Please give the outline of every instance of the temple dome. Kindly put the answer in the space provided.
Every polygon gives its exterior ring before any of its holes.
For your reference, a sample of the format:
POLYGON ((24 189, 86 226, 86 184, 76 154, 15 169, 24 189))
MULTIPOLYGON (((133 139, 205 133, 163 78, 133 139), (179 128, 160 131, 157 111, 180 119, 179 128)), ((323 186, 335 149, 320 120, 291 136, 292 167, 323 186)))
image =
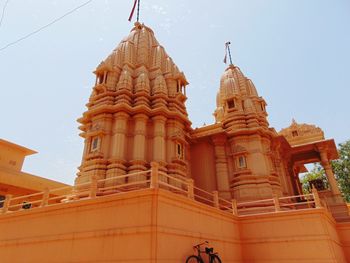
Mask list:
POLYGON ((220 88, 217 95, 217 107, 224 107, 226 100, 235 97, 255 96, 258 97, 258 94, 254 85, 252 81, 243 75, 242 71, 238 67, 234 65, 230 65, 225 71, 221 77, 220 84, 220 88))
POLYGON ((123 39, 120 43, 106 59, 100 63, 95 72, 97 74, 106 71, 128 71, 133 78, 137 79, 140 74, 149 75, 148 77, 152 80, 157 78, 157 76, 162 75, 166 79, 173 79, 180 80, 183 85, 187 85, 188 84, 184 75, 178 68, 163 48, 156 39, 153 30, 143 24, 136 22, 129 35, 123 39), (137 69, 142 68, 142 71, 137 69))
POLYGON ((220 80, 220 87, 216 99, 217 107, 214 114, 216 122, 231 122, 233 116, 239 117, 242 120, 247 118, 244 115, 250 114, 249 118, 253 118, 251 114, 256 115, 257 125, 267 126, 266 118, 267 114, 265 108, 266 104, 263 98, 259 96, 253 82, 245 76, 237 66, 231 64, 226 69, 220 80))

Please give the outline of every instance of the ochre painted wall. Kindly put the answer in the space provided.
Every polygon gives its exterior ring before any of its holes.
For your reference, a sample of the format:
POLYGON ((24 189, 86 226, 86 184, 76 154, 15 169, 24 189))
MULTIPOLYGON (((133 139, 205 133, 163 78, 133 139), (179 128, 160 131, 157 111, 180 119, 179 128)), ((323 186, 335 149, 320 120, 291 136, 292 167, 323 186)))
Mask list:
POLYGON ((241 262, 238 225, 232 215, 193 201, 181 196, 165 191, 142 190, 119 195, 65 204, 28 211, 24 210, 17 213, 0 215, 0 253, 1 263, 46 262, 49 258, 51 262, 148 262, 184 262, 187 256, 192 254, 192 245, 208 239, 226 262, 241 262))
POLYGON ((338 233, 343 246, 343 249, 348 263, 349 261, 350 263, 350 223, 339 223, 337 226, 337 231, 338 233))
POLYGON ((196 143, 191 145, 191 173, 195 182, 196 186, 203 189, 207 191, 212 191, 217 190, 217 185, 216 178, 215 161, 214 145, 210 142, 210 138, 200 140, 196 143))
POLYGON ((307 210, 260 215, 252 217, 247 217, 241 221, 241 235, 244 263, 283 262, 315 262, 319 263, 324 262, 343 263, 347 262, 345 258, 342 246, 336 228, 336 224, 332 216, 322 209, 307 210))
POLYGON ((251 263, 279 262, 346 263, 342 247, 343 243, 349 258, 350 224, 337 224, 324 209, 284 212, 261 215, 237 217, 165 190, 147 189, 93 199, 89 199, 47 207, 0 215, 0 253, 1 263, 36 262, 73 262, 184 262, 187 256, 192 254, 192 245, 208 239, 225 263, 251 263))

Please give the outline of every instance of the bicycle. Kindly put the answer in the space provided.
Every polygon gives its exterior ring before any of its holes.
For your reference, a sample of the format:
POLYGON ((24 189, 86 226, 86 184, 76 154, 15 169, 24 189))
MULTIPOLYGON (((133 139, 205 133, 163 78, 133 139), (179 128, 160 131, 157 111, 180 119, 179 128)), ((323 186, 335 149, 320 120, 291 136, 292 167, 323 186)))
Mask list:
POLYGON ((204 242, 193 246, 194 251, 198 254, 189 256, 186 260, 186 263, 204 263, 204 259, 200 255, 204 253, 208 254, 209 262, 210 263, 221 263, 221 259, 219 258, 218 253, 214 253, 213 250, 213 248, 207 247, 206 246, 204 251, 201 251, 201 246, 210 242, 206 241, 204 242))

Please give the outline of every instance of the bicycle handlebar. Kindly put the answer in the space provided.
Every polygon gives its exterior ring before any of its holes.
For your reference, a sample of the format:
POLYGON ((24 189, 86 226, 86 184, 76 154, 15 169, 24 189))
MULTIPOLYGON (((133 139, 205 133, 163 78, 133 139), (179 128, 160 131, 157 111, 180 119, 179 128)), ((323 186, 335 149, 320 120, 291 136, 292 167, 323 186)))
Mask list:
POLYGON ((193 248, 197 248, 201 246, 202 245, 207 244, 210 242, 206 241, 205 242, 198 244, 194 246, 193 247, 193 248))

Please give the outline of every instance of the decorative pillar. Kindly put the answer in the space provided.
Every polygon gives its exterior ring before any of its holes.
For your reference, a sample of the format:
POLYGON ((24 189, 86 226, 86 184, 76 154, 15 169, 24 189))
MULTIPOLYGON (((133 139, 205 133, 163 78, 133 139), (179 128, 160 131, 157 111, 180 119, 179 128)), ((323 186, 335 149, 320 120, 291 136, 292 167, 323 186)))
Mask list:
POLYGON ((280 173, 281 175, 284 179, 286 183, 286 191, 287 191, 285 195, 290 196, 295 194, 292 179, 291 181, 292 176, 291 169, 289 168, 291 165, 291 158, 290 154, 284 152, 280 154, 280 169, 281 169, 280 173))
POLYGON ((111 157, 114 159, 125 160, 125 139, 127 131, 127 123, 129 116, 127 113, 123 112, 119 112, 114 115, 115 119, 113 130, 112 144, 111 153, 111 157))
POLYGON ((293 164, 291 161, 287 161, 285 168, 286 168, 286 172, 290 179, 291 189, 290 195, 299 195, 299 191, 296 180, 295 181, 295 176, 293 164))
POLYGON ((284 195, 288 195, 289 190, 288 185, 286 180, 286 176, 284 172, 283 163, 283 161, 279 156, 275 158, 275 164, 277 172, 279 176, 279 178, 282 183, 282 191, 284 195))
POLYGON ((215 155, 216 177, 217 183, 217 187, 220 197, 231 200, 230 199, 232 198, 230 192, 229 182, 228 169, 227 158, 225 148, 226 141, 226 137, 222 136, 218 136, 213 138, 212 139, 212 140, 214 144, 215 155))
MULTIPOLYGON (((107 178, 115 177, 119 175, 124 175, 126 172, 126 168, 125 164, 126 160, 125 151, 125 144, 127 129, 128 120, 129 116, 126 112, 119 112, 114 115, 114 121, 112 131, 112 136, 110 152, 110 156, 108 168, 107 172, 106 177, 107 178)), ((115 179, 106 181, 105 186, 108 186, 125 183, 125 178, 121 179, 115 179)))
POLYGON ((326 149, 322 149, 324 148, 320 149, 319 148, 320 152, 321 163, 324 169, 330 186, 331 190, 334 195, 341 195, 340 191, 337 184, 336 180, 334 176, 330 162, 328 159, 327 153, 326 149))
POLYGON ((101 117, 101 126, 102 127, 98 128, 101 134, 100 137, 100 147, 99 151, 103 153, 104 158, 108 158, 111 144, 111 135, 113 119, 113 115, 108 113, 104 113, 101 117))
POLYGON ((165 152, 166 148, 165 141, 165 123, 167 119, 165 117, 161 116, 157 116, 152 118, 154 127, 153 149, 153 160, 158 162, 162 166, 164 166, 166 161, 166 156, 165 152))
POLYGON ((299 172, 300 168, 298 167, 295 168, 294 166, 293 171, 294 179, 296 184, 297 190, 299 195, 303 195, 302 185, 299 178, 299 172))
MULTIPOLYGON (((136 114, 134 117, 135 122, 134 131, 133 154, 133 159, 130 163, 132 164, 129 168, 129 173, 132 173, 144 171, 147 169, 146 166, 145 150, 146 142, 146 128, 148 117, 147 115, 143 114, 136 114)), ((129 182, 131 182, 143 180, 146 178, 146 175, 136 175, 138 176, 133 176, 129 178, 129 182)))
MULTIPOLYGON (((154 133, 153 134, 153 161, 158 162, 159 164, 159 170, 163 172, 167 172, 166 163, 166 150, 165 129, 165 124, 167 119, 165 117, 161 116, 157 116, 152 118, 153 122, 154 133)), ((166 182, 167 182, 167 178, 164 176, 160 175, 159 180, 166 182)))

